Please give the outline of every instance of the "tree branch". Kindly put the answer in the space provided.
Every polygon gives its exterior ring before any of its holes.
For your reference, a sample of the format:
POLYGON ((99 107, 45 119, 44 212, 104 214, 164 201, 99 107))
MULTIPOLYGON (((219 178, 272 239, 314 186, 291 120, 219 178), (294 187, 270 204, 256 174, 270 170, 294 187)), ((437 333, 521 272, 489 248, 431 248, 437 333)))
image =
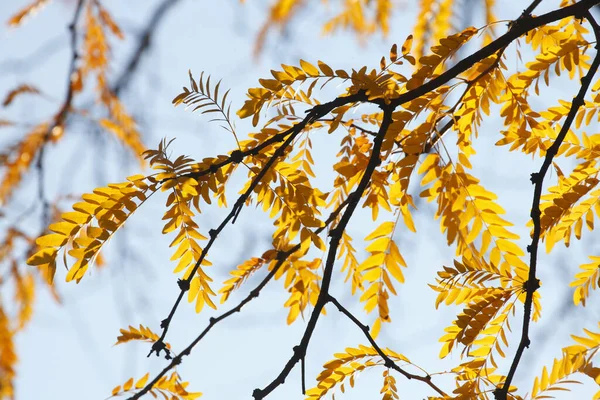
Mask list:
MULTIPOLYGON (((155 384, 173 368, 181 363, 183 357, 189 355, 191 351, 208 333, 216 324, 239 311, 247 304, 255 298, 257 298, 262 290, 275 275, 289 256, 301 249, 301 242, 290 249, 284 252, 279 252, 277 256, 277 262, 273 268, 265 278, 237 305, 226 312, 215 318, 210 318, 209 324, 179 355, 175 356, 167 366, 150 382, 139 392, 126 400, 136 400, 140 398, 149 391, 150 391, 155 384)), ((317 235, 321 234, 338 216, 350 201, 349 197, 339 205, 329 216, 322 227, 318 228, 313 232, 317 235)))
POLYGON ((121 73, 112 87, 111 90, 116 96, 130 84, 133 75, 139 66, 143 54, 149 49, 153 35, 164 18, 167 14, 180 0, 163 0, 155 10, 149 20, 141 34, 140 33, 138 44, 130 56, 125 68, 121 73))
POLYGON ((399 366, 388 356, 382 350, 371 335, 369 331, 369 327, 361 323, 351 312, 341 305, 341 304, 337 299, 330 295, 329 298, 329 302, 333 303, 338 309, 341 312, 349 318, 353 323, 359 327, 373 347, 383 359, 387 368, 391 368, 402 374, 408 379, 415 379, 424 382, 442 396, 446 397, 447 395, 437 386, 431 381, 431 375, 423 376, 413 374, 406 371, 399 366))
POLYGON ((522 17, 516 20, 509 31, 478 51, 463 59, 442 74, 418 87, 399 96, 391 101, 390 105, 394 109, 399 106, 418 97, 422 96, 436 89, 445 84, 470 68, 475 64, 490 56, 510 43, 531 30, 556 21, 572 16, 581 17, 592 7, 600 3, 600 0, 583 0, 575 4, 546 13, 537 17, 522 17))
POLYGON ((509 389, 524 351, 530 345, 529 333, 534 293, 540 286, 539 280, 536 276, 538 250, 541 232, 541 218, 540 204, 544 178, 567 134, 580 108, 584 103, 585 95, 591 84, 593 78, 600 66, 600 27, 589 11, 585 11, 585 16, 591 24, 597 40, 596 49, 597 51, 589 70, 581 80, 581 86, 576 96, 571 103, 569 112, 553 145, 547 150, 544 161, 539 171, 531 174, 531 181, 535 185, 531 211, 531 217, 534 225, 531 243, 527 248, 530 254, 530 267, 527 281, 524 286, 526 293, 524 308, 523 324, 520 342, 516 352, 504 385, 494 391, 495 400, 506 400, 509 389))
POLYGON ((286 364, 278 376, 269 384, 263 389, 254 389, 253 396, 255 400, 259 400, 264 398, 270 394, 273 390, 283 383, 297 362, 304 358, 311 338, 322 310, 330 298, 329 293, 329 288, 333 272, 333 266, 335 262, 338 247, 343 233, 346 228, 348 223, 362 196, 370 183, 371 177, 377 166, 381 163, 380 156, 381 145, 389 127, 392 121, 393 106, 382 106, 384 113, 381 126, 377 135, 374 140, 371 157, 366 167, 363 175, 355 191, 348 196, 350 200, 347 207, 335 229, 330 232, 331 241, 324 271, 321 289, 316 303, 302 338, 300 344, 294 348, 294 354, 286 364))
POLYGON ((209 231, 210 238, 189 276, 179 283, 181 290, 167 318, 161 322, 161 327, 163 331, 159 340, 155 344, 161 349, 172 319, 184 295, 190 289, 190 283, 207 254, 219 235, 230 221, 234 222, 247 199, 278 158, 283 155, 286 149, 292 142, 297 135, 308 126, 334 109, 347 104, 367 99, 363 91, 355 95, 340 97, 330 102, 313 107, 304 119, 289 129, 271 138, 277 140, 267 140, 262 144, 250 150, 243 152, 238 151, 233 153, 228 160, 221 163, 215 164, 203 171, 196 173, 192 173, 186 176, 198 177, 208 173, 214 173, 220 168, 235 161, 240 162, 247 156, 251 154, 258 154, 260 150, 266 147, 264 144, 268 142, 273 143, 287 137, 285 141, 275 152, 263 168, 256 176, 245 192, 239 197, 231 211, 224 219, 218 227, 209 231))

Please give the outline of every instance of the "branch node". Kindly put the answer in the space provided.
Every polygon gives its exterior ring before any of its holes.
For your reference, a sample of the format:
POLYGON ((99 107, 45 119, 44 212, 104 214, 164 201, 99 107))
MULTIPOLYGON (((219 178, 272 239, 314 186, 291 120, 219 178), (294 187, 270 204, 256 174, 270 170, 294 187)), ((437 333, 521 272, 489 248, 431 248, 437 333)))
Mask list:
POLYGON ((171 360, 170 351, 162 339, 159 339, 155 342, 154 342, 152 346, 150 351, 147 356, 148 357, 154 353, 156 353, 157 358, 159 356, 161 351, 165 351, 165 359, 169 360, 170 358, 171 360))
POLYGON ((534 185, 538 183, 540 178, 540 174, 536 172, 535 173, 531 173, 530 178, 530 180, 534 185))
POLYGON ((338 236, 338 228, 336 227, 337 228, 330 229, 328 235, 328 236, 332 238, 336 236, 338 236))
POLYGON ((253 298, 257 298, 259 295, 259 291, 255 289, 254 289, 250 292, 250 296, 253 298))
POLYGON ((215 229, 210 229, 208 233, 211 238, 212 239, 216 238, 216 237, 218 233, 215 229))
POLYGON ((216 323, 216 319, 214 317, 210 317, 209 319, 209 323, 210 325, 214 325, 216 323))
POLYGON ((178 279, 177 283, 179 287, 182 292, 187 292, 190 288, 190 281, 187 279, 178 279))
POLYGON ((529 280, 526 281, 523 286, 527 292, 532 292, 532 293, 539 289, 541 285, 540 282, 540 280, 536 278, 533 281, 529 280))
POLYGON ((262 391, 259 389, 255 389, 252 395, 255 400, 259 400, 263 399, 262 391))
POLYGON ((242 151, 238 149, 231 152, 230 157, 233 162, 238 164, 242 162, 243 160, 243 155, 242 151))
POLYGON ((162 329, 166 329, 169 325, 170 321, 169 318, 166 318, 161 321, 160 326, 162 329))

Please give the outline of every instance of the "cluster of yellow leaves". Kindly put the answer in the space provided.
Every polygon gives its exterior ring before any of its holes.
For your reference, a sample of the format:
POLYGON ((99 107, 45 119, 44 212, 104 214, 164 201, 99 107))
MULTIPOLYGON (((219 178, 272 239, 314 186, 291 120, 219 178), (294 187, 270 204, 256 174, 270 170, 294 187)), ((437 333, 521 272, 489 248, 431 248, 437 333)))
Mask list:
POLYGON ((381 327, 381 322, 391 322, 389 311, 388 300, 389 296, 388 291, 395 295, 397 294, 392 282, 391 277, 400 283, 404 283, 404 277, 401 268, 407 266, 400 252, 396 243, 392 238, 394 230, 395 223, 391 222, 384 222, 365 238, 365 241, 373 241, 365 249, 371 254, 358 267, 363 283, 368 286, 360 298, 361 302, 365 302, 365 310, 371 313, 377 306, 378 312, 378 316, 371 330, 372 337, 376 337, 381 327))
POLYGON ((525 254, 514 241, 520 237, 505 228, 513 224, 500 217, 505 212, 495 201, 497 196, 480 185, 479 180, 467 172, 465 166, 470 167, 470 163, 463 153, 459 153, 457 164, 447 163, 436 153, 427 156, 418 171, 424 174, 421 185, 433 184, 419 195, 431 201, 436 200, 438 204, 435 218, 440 218, 442 233, 446 233, 448 244, 457 243, 457 253, 475 264, 483 265, 482 261, 489 250, 490 263, 507 277, 511 277, 513 271, 520 283, 526 282, 528 266, 519 258, 525 254), (476 240, 481 234, 481 242, 477 245, 476 240))
MULTIPOLYGON (((193 400, 198 398, 203 394, 199 392, 188 392, 187 389, 189 382, 182 382, 177 372, 173 372, 170 377, 164 376, 157 382, 152 387, 149 392, 156 399, 160 394, 164 399, 175 400, 193 400)), ((116 386, 112 391, 112 397, 118 396, 126 394, 131 395, 144 388, 148 381, 149 373, 136 381, 132 378, 128 380, 122 385, 116 386)))
POLYGON ((419 66, 410 79, 406 84, 406 89, 411 90, 421 86, 427 80, 439 75, 444 70, 444 63, 456 54, 459 49, 475 35, 478 31, 477 29, 470 27, 459 33, 454 34, 444 38, 440 39, 439 43, 431 48, 432 54, 418 58, 419 66))
POLYGON ((101 118, 99 122, 101 126, 112 133, 126 146, 130 148, 143 166, 143 160, 140 156, 145 150, 140 133, 137 129, 136 122, 127 112, 121 101, 107 84, 107 75, 109 64, 110 47, 107 35, 108 31, 118 39, 123 39, 124 35, 118 25, 112 18, 107 9, 103 7, 99 0, 89 1, 85 12, 85 22, 86 28, 84 42, 83 63, 71 79, 71 85, 76 92, 82 90, 85 79, 91 73, 96 73, 96 89, 100 102, 105 106, 109 117, 101 118))
MULTIPOLYGON (((543 77, 545 85, 549 85, 551 75, 560 76, 561 72, 567 71, 571 80, 577 75, 580 79, 589 68, 589 56, 585 52, 591 45, 583 35, 588 31, 576 20, 567 18, 554 25, 544 26, 530 32, 526 38, 534 51, 540 50, 534 61, 527 63, 525 71, 516 73, 505 79, 506 87, 500 101, 502 105, 501 114, 505 119, 504 125, 508 128, 500 133, 506 137, 496 143, 499 145, 512 144, 511 150, 521 147, 522 151, 526 153, 531 153, 540 149, 543 153, 549 148, 557 134, 560 126, 553 128, 554 123, 565 117, 569 109, 568 102, 559 108, 553 108, 546 112, 539 113, 531 109, 530 105, 527 99, 532 84, 534 84, 534 92, 539 95, 539 80, 543 77)), ((567 138, 566 143, 580 144, 575 135, 571 135, 567 138)), ((569 146, 565 144, 561 149, 562 154, 569 146)), ((582 122, 580 118, 577 127, 582 122)))
MULTIPOLYGON (((462 256, 462 263, 455 261, 455 268, 445 267, 443 272, 439 272, 438 285, 431 287, 439 293, 436 305, 443 301, 447 304, 465 304, 464 308, 452 325, 445 329, 446 334, 439 340, 444 343, 439 356, 444 358, 458 342, 465 347, 461 355, 471 358, 463 366, 474 381, 464 381, 460 389, 468 393, 485 381, 496 367, 494 353, 505 356, 503 347, 508 345, 505 329, 510 329, 508 316, 514 308, 513 294, 523 302, 525 297, 524 285, 528 278, 528 267, 520 258, 524 253, 514 241, 519 237, 505 228, 511 224, 499 216, 505 212, 495 201, 497 197, 480 185, 478 180, 466 172, 465 166, 471 167, 467 157, 460 153, 457 164, 444 163, 439 154, 429 154, 418 171, 425 174, 421 184, 426 185, 433 181, 433 186, 423 191, 421 196, 438 202, 436 217, 441 217, 441 232, 446 232, 448 244, 457 243, 457 255, 462 256), (500 287, 487 287, 485 282, 499 280, 500 287), (488 360, 492 363, 493 369, 487 367, 488 360)), ((534 321, 539 318, 540 308, 539 297, 536 292, 534 303, 534 321)))
POLYGON ((4 308, 0 306, 0 398, 14 398, 14 380, 16 375, 15 366, 17 362, 17 358, 14 339, 15 331, 11 326, 10 319, 6 314, 4 308))
POLYGON ((259 81, 262 87, 249 89, 247 95, 248 99, 237 113, 240 118, 245 118, 253 115, 252 123, 255 127, 258 124, 260 116, 260 112, 265 105, 279 106, 280 105, 289 104, 294 101, 311 105, 313 103, 311 99, 313 90, 320 78, 328 78, 321 86, 321 88, 335 78, 346 80, 351 79, 351 75, 342 69, 334 71, 330 66, 318 60, 318 68, 312 64, 304 60, 300 60, 300 67, 291 66, 282 64, 283 71, 271 70, 274 79, 260 79, 259 81), (303 90, 295 90, 293 84, 297 82, 304 82, 308 80, 312 81, 305 93, 303 90))
MULTIPOLYGON (((316 387, 310 389, 306 391, 307 400, 315 400, 324 398, 327 394, 331 392, 338 386, 341 392, 345 393, 345 385, 347 381, 351 387, 354 387, 356 376, 363 371, 378 366, 383 366, 384 363, 377 351, 374 348, 361 345, 357 348, 346 348, 344 353, 334 353, 334 359, 324 364, 323 369, 317 377, 318 382, 316 387)), ((408 364, 412 364, 409 359, 404 356, 389 349, 383 349, 382 352, 395 362, 400 362, 408 364)), ((386 399, 394 399, 393 394, 391 394, 396 392, 393 377, 389 378, 384 373, 384 385, 385 391, 390 393, 386 399)))
MULTIPOLYGON (((563 357, 559 359, 555 359, 549 373, 547 368, 543 367, 541 375, 535 378, 531 394, 531 399, 544 399, 553 397, 548 392, 556 390, 561 390, 566 391, 570 389, 562 386, 575 383, 580 384, 580 381, 571 377, 573 375, 578 373, 586 376, 590 378, 600 385, 600 368, 594 366, 593 359, 600 349, 600 333, 594 332, 585 328, 584 331, 588 337, 572 335, 571 336, 577 344, 563 348, 563 357)), ((600 399, 600 389, 593 397, 594 400, 600 399)))
POLYGON ((18 360, 15 349, 17 336, 26 326, 32 318, 38 285, 36 283, 35 271, 20 269, 20 262, 19 249, 25 246, 29 253, 34 245, 33 239, 13 225, 6 229, 5 235, 0 243, 0 263, 4 268, 0 279, 0 283, 7 293, 12 293, 12 297, 4 296, 0 301, 0 399, 14 398, 14 384, 16 376, 16 367, 18 360))
MULTIPOLYGON (((101 118, 99 122, 101 126, 112 132, 138 156, 145 150, 134 120, 127 113, 123 105, 107 84, 106 74, 108 66, 110 49, 106 35, 107 30, 122 40, 123 35, 119 27, 113 19, 107 9, 102 6, 100 0, 91 0, 85 4, 85 17, 81 28, 86 31, 81 52, 83 56, 80 63, 74 58, 74 73, 69 77, 69 94, 58 112, 51 121, 40 123, 15 146, 4 165, 7 169, 0 185, 0 202, 5 205, 14 189, 20 182, 24 173, 30 168, 35 158, 49 139, 56 143, 63 135, 66 115, 73 110, 72 103, 73 95, 83 90, 86 76, 92 72, 97 73, 97 89, 98 97, 108 110, 109 118, 101 118)), ((7 23, 11 26, 19 26, 25 18, 39 10, 48 1, 38 0, 29 5, 13 16, 7 23)), ((40 94, 39 89, 32 85, 23 84, 7 93, 3 105, 7 106, 18 96, 24 93, 40 94)), ((79 29, 78 21, 75 21, 74 29, 79 29)), ((75 54, 79 49, 72 49, 75 54)))
POLYGON ((148 196, 156 191, 156 181, 151 177, 147 178, 142 175, 136 175, 128 178, 128 182, 113 184, 95 190, 82 196, 83 201, 73 204, 73 212, 66 212, 61 215, 62 221, 50 225, 48 229, 54 233, 41 236, 35 242, 41 249, 27 260, 28 265, 36 266, 42 270, 48 282, 52 283, 56 270, 56 259, 60 250, 64 250, 64 266, 69 269, 66 277, 67 281, 74 280, 78 282, 82 279, 90 264, 93 264, 103 246, 123 224, 128 218, 148 196), (68 268, 67 255, 75 259, 74 263, 68 268))
MULTIPOLYGON (((134 340, 139 341, 143 341, 151 343, 155 343, 159 338, 159 336, 151 330, 151 329, 140 324, 139 329, 138 329, 130 325, 128 329, 120 329, 120 336, 117 337, 117 341, 114 345, 125 343, 134 340)), ((165 343, 165 346, 170 350, 171 348, 170 343, 165 343)))
POLYGON ((378 0, 374 1, 364 0, 344 0, 340 12, 325 23, 322 30, 326 34, 332 33, 337 29, 344 29, 352 31, 359 35, 361 39, 379 30, 386 36, 389 31, 389 25, 393 4, 392 0, 378 0))
POLYGON ((48 123, 42 123, 34 128, 22 141, 18 143, 10 154, 10 158, 4 165, 6 172, 0 184, 0 205, 6 205, 16 187, 20 182, 24 173, 29 169, 33 162, 36 155, 44 144, 47 132, 49 128, 48 123))
POLYGON ((570 244, 571 233, 574 232, 577 239, 581 239, 583 223, 592 231, 594 224, 594 207, 599 215, 600 205, 598 201, 600 197, 600 189, 593 190, 600 182, 597 178, 598 169, 592 161, 579 164, 572 172, 569 177, 565 177, 561 170, 557 168, 558 185, 548 188, 548 194, 543 196, 540 208, 542 212, 541 219, 542 234, 545 239, 546 249, 549 253, 557 241, 564 240, 566 247, 570 244), (582 202, 580 199, 587 197, 582 202))
POLYGON ((575 305, 581 304, 585 306, 588 295, 589 297, 590 289, 595 290, 600 286, 600 257, 596 256, 588 256, 592 262, 587 264, 583 264, 579 267, 581 271, 575 275, 575 279, 570 286, 575 287, 573 298, 575 305))
POLYGON ((384 383, 380 393, 383 394, 382 400, 396 400, 400 398, 397 392, 396 381, 393 375, 390 374, 390 370, 383 370, 384 383))
POLYGON ((192 108, 192 111, 201 110, 201 114, 217 113, 221 114, 221 118, 214 118, 210 121, 219 121, 227 123, 222 127, 232 133, 237 141, 237 137, 234 125, 230 116, 230 111, 231 105, 226 103, 227 97, 230 91, 228 89, 219 99, 219 90, 221 82, 220 80, 211 91, 210 76, 204 81, 204 72, 202 72, 198 81, 194 80, 191 72, 189 70, 190 88, 183 87, 183 92, 176 96, 172 101, 173 105, 185 104, 187 108, 192 108))
MULTIPOLYGON (((362 39, 380 30, 385 36, 389 31, 390 20, 394 7, 394 2, 390 0, 343 0, 339 11, 324 24, 323 33, 327 34, 339 29, 345 29, 354 32, 362 39)), ((282 30, 286 28, 296 13, 310 3, 303 0, 275 0, 270 7, 268 17, 259 31, 255 45, 255 55, 261 52, 268 35, 269 31, 277 27, 282 30)))
POLYGON ((548 392, 555 390, 560 390, 567 391, 568 389, 561 386, 576 383, 580 383, 580 381, 568 379, 570 375, 578 371, 581 366, 582 362, 573 363, 571 357, 567 357, 560 359, 555 359, 549 374, 546 366, 543 367, 541 375, 535 378, 531 392, 531 400, 540 399, 553 398, 548 392))
MULTIPOLYGON (((331 111, 331 118, 308 122, 302 131, 293 131, 286 121, 299 121, 293 106, 312 107, 321 105, 313 96, 315 87, 337 79, 346 83, 345 94, 365 93, 368 101, 381 106, 439 76, 465 44, 482 31, 471 27, 453 34, 453 2, 449 0, 423 0, 415 39, 410 35, 399 52, 396 44, 377 69, 335 70, 320 60, 316 66, 301 59, 298 66, 282 65, 282 71, 270 71, 274 79, 260 79, 261 87, 248 89, 248 98, 236 115, 258 125, 263 110, 274 105, 278 114, 247 140, 238 141, 238 152, 250 152, 242 158, 221 156, 196 162, 185 155, 170 161, 166 141, 142 154, 158 173, 150 177, 136 176, 123 183, 96 190, 49 228, 55 233, 38 238, 39 251, 27 261, 42 268, 52 281, 59 250, 76 259, 66 279, 79 281, 102 246, 147 197, 158 189, 168 192, 163 233, 177 232, 173 241, 175 268, 191 284, 187 300, 195 302, 198 313, 206 304, 215 309, 209 276, 202 267, 210 265, 197 241, 205 239, 194 219, 202 201, 210 205, 211 192, 221 206, 226 206, 225 186, 239 162, 248 169, 248 179, 241 192, 252 191, 245 204, 256 203, 274 220, 273 249, 238 266, 220 290, 222 303, 265 263, 271 271, 278 261, 276 255, 299 243, 300 249, 283 262, 275 275, 289 292, 287 323, 291 323, 311 305, 315 305, 321 289, 320 258, 308 259, 309 252, 328 250, 320 232, 324 231, 323 209, 341 207, 360 181, 371 158, 375 133, 356 124, 382 125, 383 113, 365 114, 355 121, 343 118, 357 104, 346 104, 331 111), (316 188, 311 136, 315 129, 327 128, 330 134, 342 126, 349 132, 342 139, 331 193, 316 188), (417 66, 409 79, 397 70, 404 61, 417 66), (279 147, 284 139, 262 144, 278 135, 290 138, 286 148, 279 147), (433 44, 430 55, 424 55, 427 44, 433 44)), ((392 235, 401 215, 408 230, 416 231, 409 208, 415 206, 408 188, 415 169, 422 175, 420 196, 437 205, 436 216, 449 245, 456 247, 457 261, 441 270, 432 289, 438 293, 436 304, 459 305, 463 308, 441 338, 440 357, 446 357, 454 347, 462 346, 461 364, 449 371, 456 377, 455 398, 488 398, 488 393, 507 379, 497 373, 496 354, 504 358, 510 318, 518 301, 524 301, 529 267, 520 259, 524 255, 496 198, 469 171, 479 126, 494 104, 499 106, 505 127, 499 144, 531 154, 544 155, 561 128, 560 123, 572 107, 569 101, 539 113, 531 108, 530 97, 539 94, 539 81, 549 85, 551 76, 567 71, 569 79, 583 76, 589 68, 587 31, 579 20, 568 17, 557 24, 536 29, 527 35, 526 42, 537 55, 523 70, 506 77, 504 48, 470 67, 458 78, 402 105, 392 113, 393 121, 385 135, 378 164, 361 201, 376 221, 381 209, 394 214, 395 222, 385 221, 366 237, 368 257, 360 264, 350 236, 342 231, 338 256, 347 280, 352 278, 352 294, 358 292, 367 312, 379 310, 371 335, 376 337, 383 322, 389 322, 389 293, 397 294, 392 280, 403 283, 405 262, 392 235), (455 162, 443 140, 447 130, 455 131, 458 138, 455 162), (447 105, 450 93, 465 83, 467 87, 454 106, 447 105), (440 128, 444 120, 450 121, 447 128, 440 128)), ((557 166, 558 182, 542 200, 542 234, 549 252, 560 239, 568 245, 572 230, 579 239, 584 221, 593 230, 593 206, 598 214, 598 135, 582 136, 570 131, 558 154, 584 159, 567 178, 557 166)), ((120 38, 120 30, 98 0, 91 0, 86 7, 85 58, 72 81, 73 89, 78 92, 87 73, 96 72, 100 99, 110 112, 101 123, 137 152, 143 149, 133 121, 106 83, 109 48, 106 31, 120 38)), ((306 393, 309 399, 319 399, 349 381, 352 387, 357 373, 385 363, 373 347, 360 346, 334 356, 317 378, 317 386, 306 393)), ((579 344, 564 349, 566 355, 534 382, 533 398, 561 384, 570 373, 581 372, 597 378, 598 372, 589 360, 599 351, 600 335, 586 330, 588 337, 574 337, 579 344)), ((352 0, 343 3, 345 8, 325 26, 326 31, 342 27, 368 34, 378 28, 387 33, 391 1, 352 0), (374 7, 374 21, 366 17, 369 7, 374 7)), ((214 87, 203 74, 195 81, 190 72, 190 85, 172 100, 175 105, 184 104, 205 114, 217 113, 227 129, 237 137, 226 100, 229 92, 220 93, 220 80, 214 87)), ((598 256, 576 276, 574 302, 586 304, 590 289, 598 288, 598 256)), ((305 2, 298 0, 276 0, 258 42, 272 25, 284 26, 305 2)), ((176 398, 191 398, 176 374, 163 379, 151 390, 170 392, 176 398)), ((117 343, 133 340, 156 341, 158 336, 142 325, 121 330, 117 343)), ((589 124, 597 112, 598 94, 579 111, 574 128, 589 124)), ((387 368, 381 393, 384 399, 398 399, 395 379, 387 368)), ((113 396, 144 388, 148 375, 136 382, 132 379, 114 389, 113 396)), ((384 353, 394 361, 411 364, 405 356, 386 349, 384 353)), ((533 321, 539 319, 541 308, 538 293, 533 299, 533 321)), ((492 0, 487 0, 484 7, 489 24, 493 21, 492 0)), ((482 41, 489 42, 491 35, 487 29, 482 41)))
POLYGON ((239 265, 229 273, 233 276, 224 282, 222 287, 219 291, 221 294, 221 304, 228 300, 233 291, 237 289, 253 274, 261 268, 264 264, 272 259, 275 255, 275 251, 271 250, 266 252, 260 257, 253 257, 250 259, 239 265))
POLYGON ((289 308, 287 323, 292 324, 301 313, 304 318, 303 312, 309 304, 315 307, 320 290, 320 284, 321 276, 317 273, 321 264, 321 260, 317 258, 311 261, 295 260, 289 263, 289 267, 285 268, 286 272, 285 280, 284 284, 290 294, 289 299, 285 302, 284 306, 289 308))
POLYGON ((184 271, 184 279, 188 279, 196 267, 195 275, 191 280, 190 289, 188 293, 188 301, 196 301, 196 311, 200 312, 205 304, 216 310, 216 305, 210 297, 217 295, 210 287, 211 279, 199 265, 209 266, 212 264, 204 257, 201 261, 202 249, 197 241, 208 239, 198 231, 198 224, 192 219, 195 215, 191 208, 192 204, 199 213, 200 211, 199 201, 202 193, 208 196, 208 185, 204 191, 199 190, 201 185, 198 180, 184 175, 193 172, 192 159, 182 156, 178 157, 175 161, 171 161, 166 154, 168 144, 162 141, 157 150, 148 150, 144 153, 144 157, 150 160, 150 164, 153 169, 161 171, 153 178, 162 183, 161 190, 170 192, 166 202, 167 210, 162 219, 166 221, 162 231, 164 235, 177 230, 177 234, 169 246, 177 249, 170 260, 178 262, 173 272, 178 273, 184 271))

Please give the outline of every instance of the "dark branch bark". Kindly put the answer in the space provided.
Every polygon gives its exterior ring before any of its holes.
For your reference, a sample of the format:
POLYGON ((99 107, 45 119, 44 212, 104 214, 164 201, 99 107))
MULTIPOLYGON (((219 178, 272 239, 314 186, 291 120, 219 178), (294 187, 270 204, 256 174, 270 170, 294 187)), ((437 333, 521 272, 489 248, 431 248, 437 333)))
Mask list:
MULTIPOLYGON (((152 389, 153 385, 155 384, 173 368, 181 363, 182 358, 190 354, 192 349, 201 341, 216 324, 236 313, 241 311, 242 308, 253 299, 258 297, 263 288, 268 284, 278 271, 286 260, 290 256, 301 248, 301 244, 299 243, 287 251, 278 253, 278 261, 266 277, 237 305, 228 311, 215 318, 211 318, 208 325, 179 355, 175 356, 167 366, 150 382, 139 392, 127 400, 136 400, 152 389)), ((340 204, 336 210, 332 212, 325 222, 323 226, 315 230, 316 235, 321 234, 332 222, 336 220, 339 215, 349 202, 349 198, 340 204)))
POLYGON ((600 27, 588 10, 584 15, 591 24, 597 40, 595 56, 588 72, 581 80, 581 86, 576 96, 571 103, 571 107, 568 114, 554 143, 547 151, 544 161, 538 172, 531 174, 531 181, 535 185, 531 211, 531 216, 534 226, 531 244, 527 247, 530 254, 530 267, 527 281, 523 288, 526 292, 524 307, 523 325, 520 341, 505 382, 502 386, 494 391, 496 400, 506 400, 511 383, 515 375, 518 366, 525 349, 530 344, 529 333, 534 293, 541 285, 536 275, 537 267, 537 257, 541 231, 541 224, 540 219, 541 215, 540 206, 544 179, 580 108, 584 103, 585 95, 591 84, 593 78, 600 66, 600 27))
POLYGON ((413 374, 406 371, 399 366, 388 356, 382 350, 371 335, 369 331, 369 327, 362 323, 334 297, 330 295, 329 301, 335 305, 338 309, 341 312, 349 318, 353 323, 359 327, 373 347, 385 362, 385 366, 393 369, 400 373, 408 379, 415 379, 424 382, 437 392, 441 396, 447 396, 440 388, 431 381, 431 375, 422 376, 413 374))
POLYGON ((381 126, 378 133, 373 142, 372 154, 362 177, 355 191, 348 196, 350 201, 337 226, 330 232, 331 240, 324 270, 322 284, 318 299, 311 315, 300 344, 294 348, 294 354, 286 364, 278 376, 269 384, 263 389, 254 389, 253 396, 255 400, 263 399, 284 382, 296 363, 305 357, 308 346, 320 315, 324 307, 330 299, 329 290, 338 247, 343 233, 347 226, 352 215, 364 193, 370 183, 371 177, 376 168, 380 163, 380 152, 384 137, 392 121, 393 108, 389 106, 382 107, 384 113, 381 126))

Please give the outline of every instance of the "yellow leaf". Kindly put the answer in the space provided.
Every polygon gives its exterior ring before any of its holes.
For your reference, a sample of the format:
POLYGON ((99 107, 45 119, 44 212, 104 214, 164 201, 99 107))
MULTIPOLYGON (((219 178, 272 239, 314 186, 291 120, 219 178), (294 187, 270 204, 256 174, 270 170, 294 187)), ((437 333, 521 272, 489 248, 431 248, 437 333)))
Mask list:
POLYGON ((381 319, 378 317, 375 321, 370 331, 371 336, 375 339, 378 335, 380 331, 381 327, 381 319))
POLYGON ((148 380, 149 376, 149 373, 146 373, 145 375, 136 382, 135 387, 136 389, 140 389, 143 388, 148 380))
POLYGON ((134 380, 132 379, 134 378, 130 378, 130 379, 126 381, 123 385, 123 391, 128 391, 132 388, 134 380))
POLYGON ((55 248, 44 248, 33 255, 27 260, 27 264, 34 266, 46 264, 54 262, 58 250, 55 248))
POLYGON ((72 236, 73 235, 80 229, 79 225, 68 222, 60 222, 52 224, 47 228, 51 231, 54 232, 68 236, 72 236))
POLYGON ((370 234, 365 238, 365 241, 373 240, 373 239, 387 235, 388 235, 393 231, 395 224, 394 222, 389 221, 383 223, 370 234))
POLYGON ((313 65, 308 62, 301 59, 300 61, 300 65, 303 70, 310 76, 319 76, 320 74, 319 70, 313 65))
POLYGON ((496 242, 500 250, 517 256, 521 256, 525 254, 524 253, 522 249, 517 245, 513 242, 509 241, 505 239, 497 239, 496 242))
POLYGON ((36 239, 36 244, 41 247, 60 247, 67 243, 68 237, 61 234, 49 234, 40 237, 36 239))

